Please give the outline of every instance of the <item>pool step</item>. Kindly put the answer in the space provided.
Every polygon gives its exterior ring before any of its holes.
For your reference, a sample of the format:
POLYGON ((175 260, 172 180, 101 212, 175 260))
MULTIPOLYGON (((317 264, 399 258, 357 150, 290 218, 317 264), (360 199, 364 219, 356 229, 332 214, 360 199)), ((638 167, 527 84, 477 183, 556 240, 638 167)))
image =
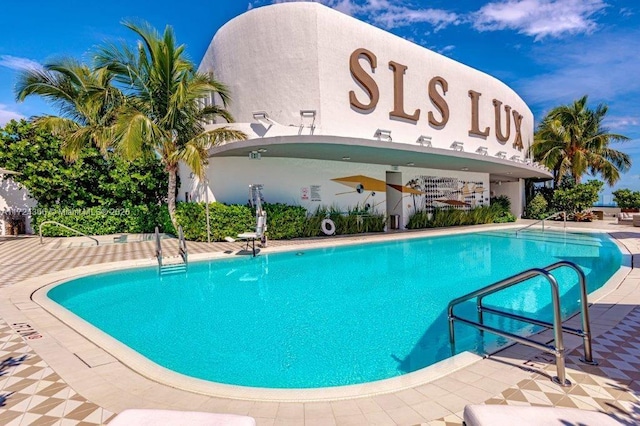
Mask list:
POLYGON ((165 264, 160 267, 159 272, 161 276, 179 274, 187 272, 187 265, 182 262, 178 263, 171 263, 165 264))
POLYGON ((566 233, 568 234, 551 231, 544 232, 540 231, 527 231, 518 233, 506 231, 502 232, 498 231, 490 231, 483 234, 496 237, 523 239, 533 241, 538 241, 556 243, 567 243, 597 247, 602 246, 601 242, 591 237, 586 237, 578 234, 566 233))

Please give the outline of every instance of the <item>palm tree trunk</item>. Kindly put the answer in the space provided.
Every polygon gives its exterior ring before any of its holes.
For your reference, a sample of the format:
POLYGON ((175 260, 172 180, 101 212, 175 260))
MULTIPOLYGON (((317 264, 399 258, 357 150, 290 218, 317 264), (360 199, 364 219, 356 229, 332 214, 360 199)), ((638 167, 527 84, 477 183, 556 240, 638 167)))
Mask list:
POLYGON ((176 183, 177 166, 173 165, 171 166, 167 166, 168 178, 168 191, 167 198, 168 210, 170 218, 176 233, 178 229, 178 223, 176 217, 176 183))

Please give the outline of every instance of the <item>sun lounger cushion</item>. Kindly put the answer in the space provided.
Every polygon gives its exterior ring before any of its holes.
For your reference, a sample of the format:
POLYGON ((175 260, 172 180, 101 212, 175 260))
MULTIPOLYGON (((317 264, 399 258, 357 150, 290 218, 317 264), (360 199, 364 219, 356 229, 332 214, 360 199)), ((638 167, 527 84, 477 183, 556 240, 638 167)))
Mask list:
POLYGON ((540 407, 496 405, 466 405, 464 411, 464 420, 467 426, 510 426, 514 425, 521 426, 565 426, 569 425, 592 426, 620 426, 621 424, 611 417, 603 413, 585 410, 570 408, 540 407))
POLYGON ((177 425, 200 426, 255 426, 256 422, 254 418, 246 416, 200 412, 186 411, 180 411, 153 409, 128 409, 117 415, 109 424, 112 426, 172 426, 177 425))

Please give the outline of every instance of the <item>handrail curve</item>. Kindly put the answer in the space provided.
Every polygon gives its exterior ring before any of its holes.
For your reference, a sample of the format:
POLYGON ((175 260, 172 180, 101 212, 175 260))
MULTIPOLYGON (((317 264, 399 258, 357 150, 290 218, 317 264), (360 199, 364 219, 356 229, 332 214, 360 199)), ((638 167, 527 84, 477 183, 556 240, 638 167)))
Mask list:
POLYGON ((570 382, 566 379, 565 364, 565 352, 563 340, 563 331, 582 337, 584 346, 584 356, 581 361, 593 365, 597 365, 592 356, 591 336, 587 297, 586 278, 585 274, 575 263, 568 261, 560 261, 543 268, 532 268, 452 300, 448 305, 449 334, 452 354, 455 354, 455 339, 454 320, 480 329, 481 334, 486 331, 553 354, 556 358, 557 376, 552 379, 562 386, 569 386, 570 382), (544 276, 549 283, 552 291, 553 315, 553 322, 551 323, 483 306, 482 301, 484 297, 526 281, 537 276, 544 276), (575 329, 563 326, 561 317, 559 288, 557 279, 549 272, 561 267, 568 267, 574 270, 578 276, 581 295, 580 299, 582 330, 575 329), (549 345, 521 336, 485 325, 483 315, 484 311, 489 313, 551 329, 554 331, 554 345, 549 345), (478 321, 472 321, 455 315, 453 307, 476 297, 478 321))
POLYGON ((560 211, 562 212, 557 212, 544 218, 538 220, 530 224, 516 230, 516 235, 517 237, 518 233, 523 231, 539 223, 542 223, 542 231, 544 231, 544 221, 560 215, 561 213, 563 216, 563 226, 566 231, 566 226, 567 218, 566 211, 560 211))
POLYGON ((90 239, 96 242, 96 245, 99 246, 99 241, 95 238, 88 235, 70 227, 58 222, 49 220, 41 223, 39 227, 39 230, 40 244, 43 244, 43 239, 42 230, 44 225, 50 224, 54 224, 58 226, 90 239))

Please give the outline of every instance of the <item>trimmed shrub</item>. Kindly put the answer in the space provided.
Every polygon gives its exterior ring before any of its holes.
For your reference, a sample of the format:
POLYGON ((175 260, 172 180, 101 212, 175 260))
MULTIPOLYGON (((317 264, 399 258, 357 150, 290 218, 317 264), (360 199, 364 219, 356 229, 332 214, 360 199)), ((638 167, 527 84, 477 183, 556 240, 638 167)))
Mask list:
POLYGON ((526 214, 527 218, 534 219, 541 219, 548 215, 548 204, 546 198, 541 194, 537 194, 529 203, 526 208, 526 214))
POLYGON ((497 222, 499 217, 504 213, 501 206, 480 206, 467 211, 450 208, 443 208, 445 209, 435 208, 431 213, 424 210, 420 210, 411 215, 407 227, 409 229, 418 229, 455 226, 486 224, 497 222))
MULTIPOLYGON (((32 228, 37 232, 41 223, 48 221, 55 221, 89 235, 100 235, 122 233, 146 233, 153 232, 156 225, 164 223, 163 216, 169 217, 166 206, 152 205, 144 205, 125 208, 103 208, 99 207, 85 208, 60 207, 52 208, 32 208, 32 228)), ((76 234, 61 227, 53 225, 44 225, 42 235, 55 237, 62 236, 75 236, 76 234)))

